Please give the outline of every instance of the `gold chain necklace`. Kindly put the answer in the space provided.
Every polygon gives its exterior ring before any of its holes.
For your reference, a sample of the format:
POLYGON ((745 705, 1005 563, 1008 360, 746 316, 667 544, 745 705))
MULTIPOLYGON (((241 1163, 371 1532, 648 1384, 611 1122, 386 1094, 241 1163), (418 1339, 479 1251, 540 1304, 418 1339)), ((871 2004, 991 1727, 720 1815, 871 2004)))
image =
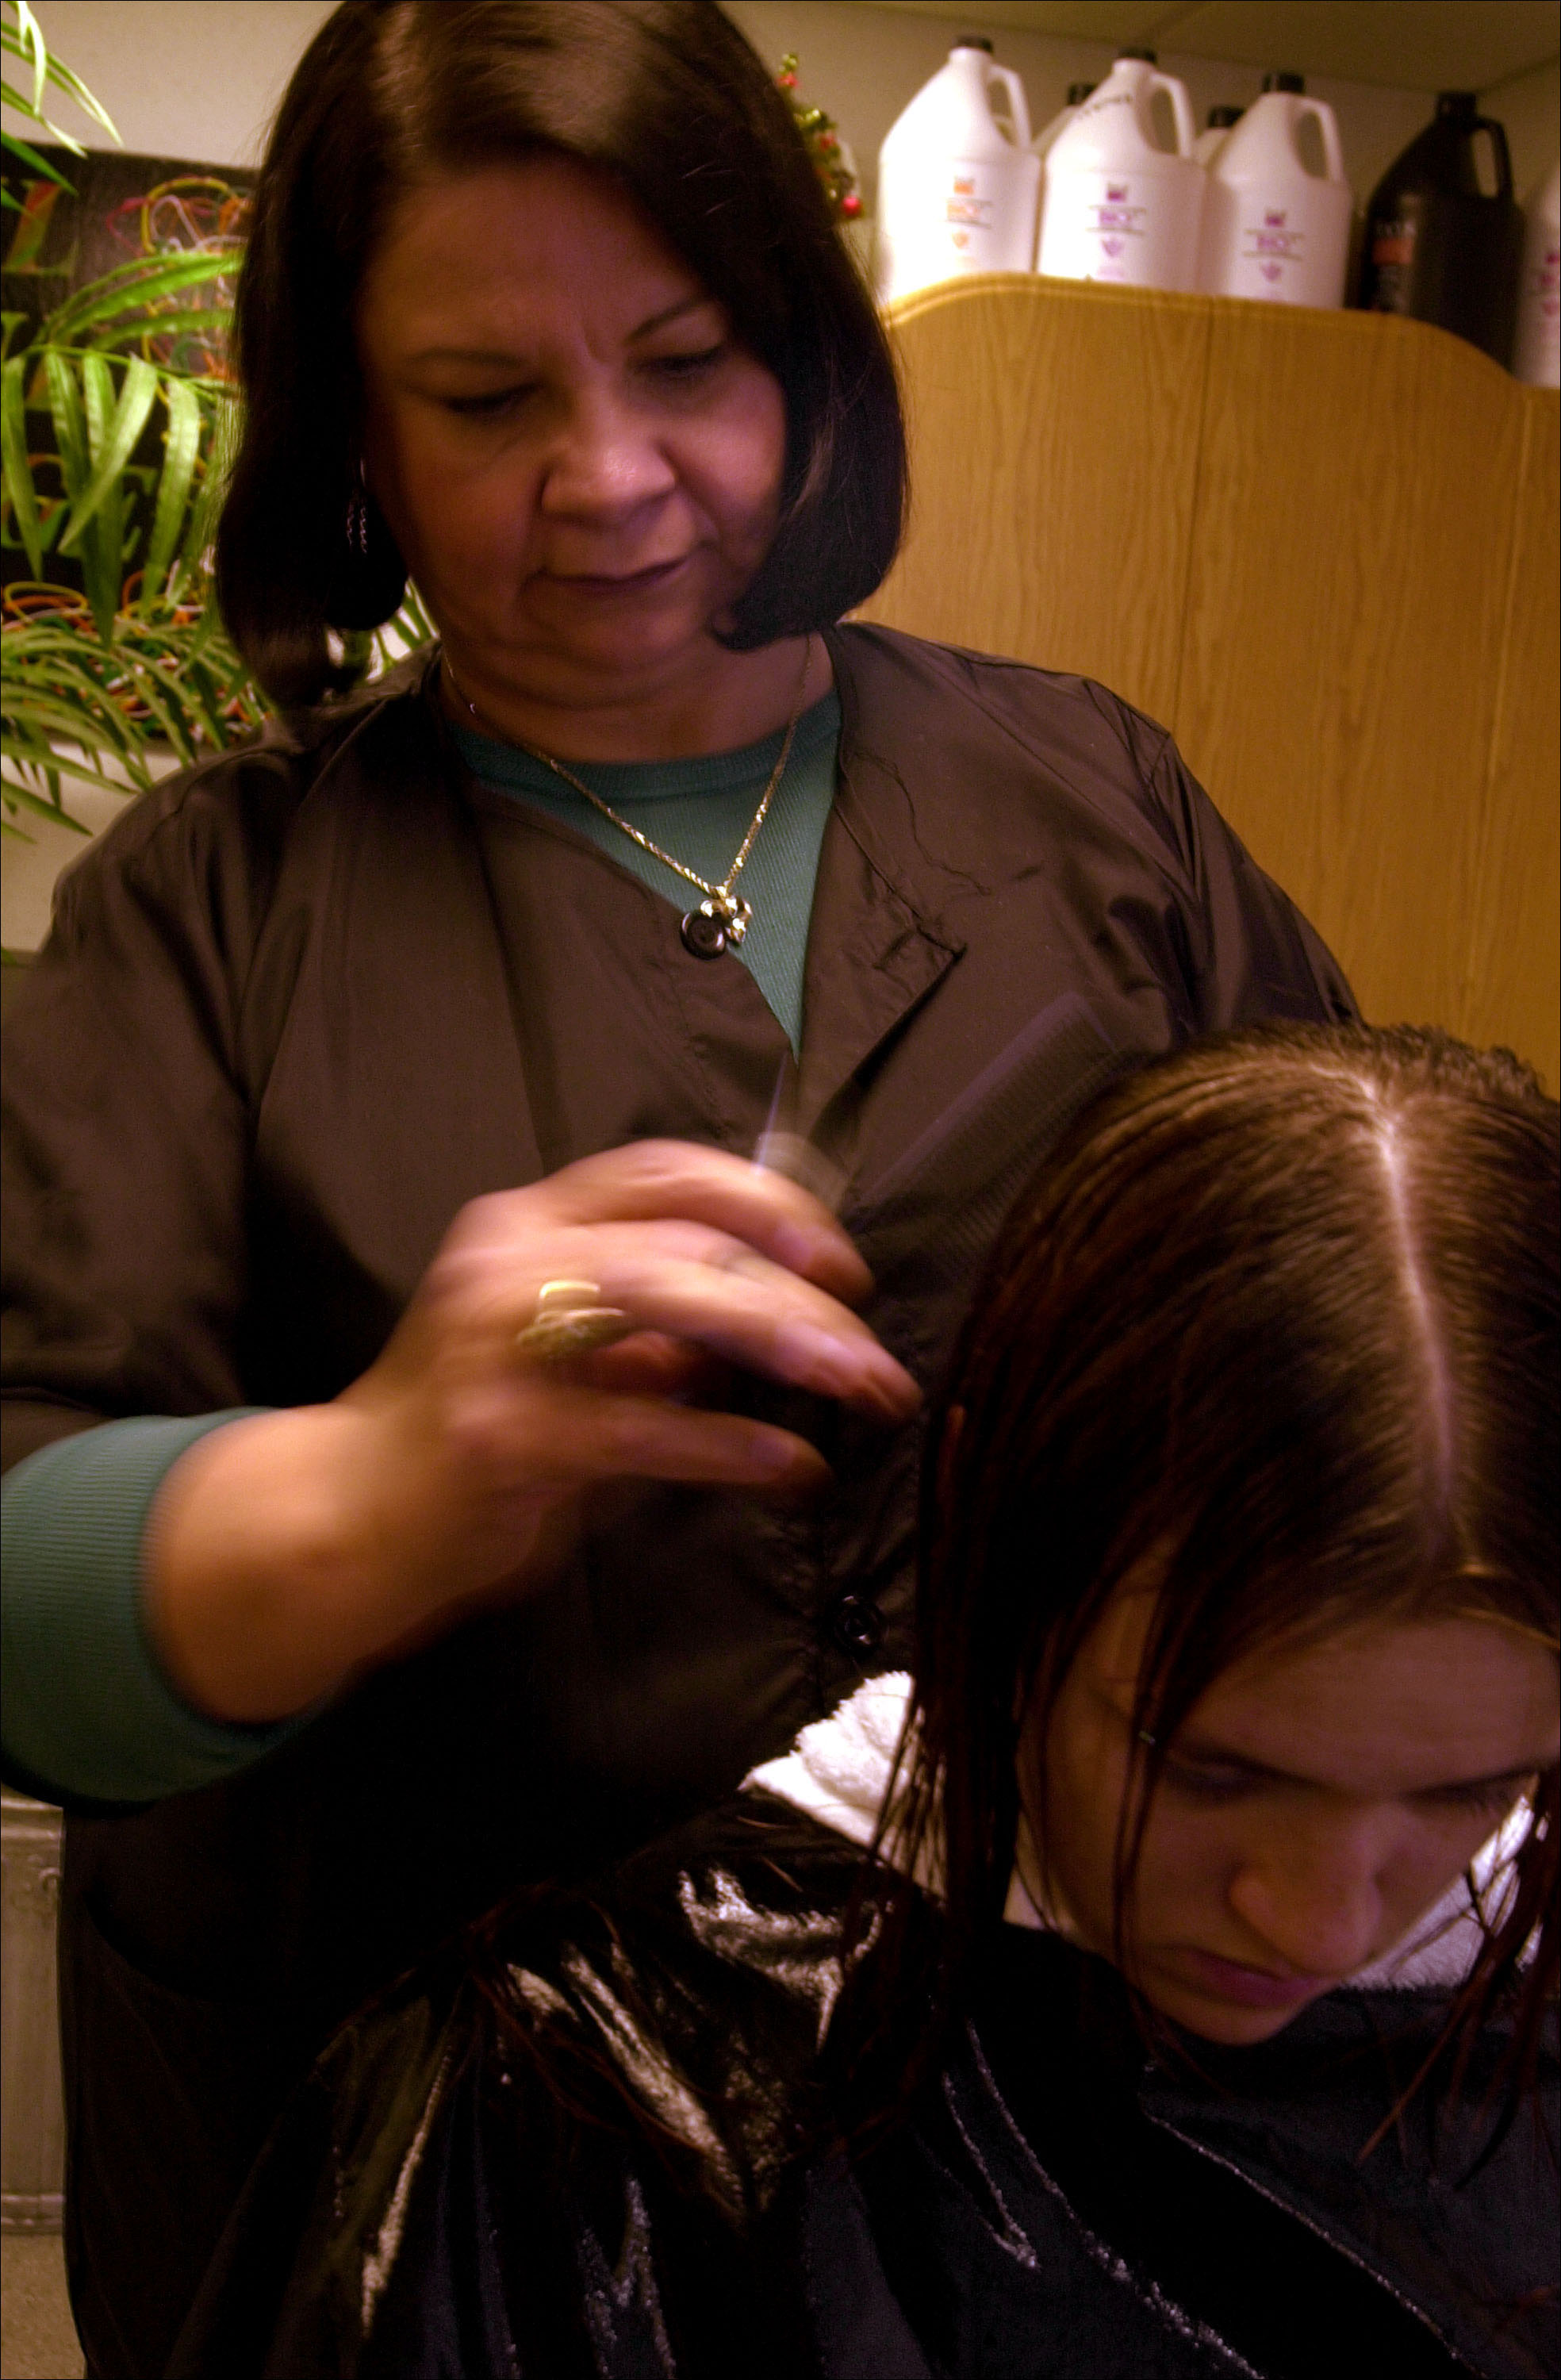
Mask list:
MULTIPOLYGON (((558 775, 636 844, 707 896, 696 909, 684 914, 680 924, 681 940, 692 955, 709 960, 742 943, 753 915, 751 905, 734 891, 736 881, 752 851, 786 769, 802 709, 812 642, 811 633, 806 639, 795 699, 780 753, 753 819, 724 880, 713 885, 656 844, 551 755, 516 739, 507 739, 558 775)), ((476 705, 464 694, 445 655, 442 662, 453 688, 480 730, 476 705)))

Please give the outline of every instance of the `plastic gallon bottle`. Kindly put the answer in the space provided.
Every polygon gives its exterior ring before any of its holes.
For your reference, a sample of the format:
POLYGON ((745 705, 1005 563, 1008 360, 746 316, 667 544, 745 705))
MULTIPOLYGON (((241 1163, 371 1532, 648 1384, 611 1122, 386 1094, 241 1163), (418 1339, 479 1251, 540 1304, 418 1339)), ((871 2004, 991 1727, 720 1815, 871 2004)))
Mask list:
POLYGON ((1171 290, 1195 288, 1204 175, 1192 158, 1195 127, 1184 85, 1159 71, 1149 55, 1125 53, 1053 144, 1047 157, 1037 268, 1044 274, 1171 290), (1163 145, 1154 103, 1157 92, 1166 94, 1174 128, 1174 146, 1163 145))
POLYGON ((973 273, 1031 269, 1042 164, 1032 152, 1027 103, 1020 77, 993 62, 990 41, 971 35, 955 43, 945 67, 921 90, 891 128, 880 150, 874 277, 879 301, 886 303, 925 286, 973 273))
POLYGON ((1561 169, 1560 163, 1531 195, 1526 210, 1527 230, 1521 272, 1513 370, 1524 382, 1553 388, 1558 386, 1558 311, 1561 306, 1561 169))
POLYGON ((1514 199, 1505 131, 1499 123, 1479 116, 1474 93, 1445 91, 1437 97, 1435 116, 1390 168, 1373 193, 1367 212, 1360 303, 1368 310, 1401 314, 1434 322, 1469 340, 1505 365, 1510 354, 1522 240, 1522 217, 1514 199))
POLYGON ((1206 168, 1222 143, 1227 134, 1241 118, 1245 112, 1242 108, 1232 106, 1218 106, 1209 109, 1205 129, 1193 143, 1192 153, 1195 162, 1206 168))
POLYGON ((1266 77, 1264 93, 1223 140, 1207 171, 1202 240, 1201 286, 1208 293, 1323 308, 1339 307, 1344 301, 1353 206, 1334 113, 1325 103, 1306 97, 1300 75, 1266 77))
POLYGON ((1080 81, 1068 85, 1066 104, 1035 136, 1031 145, 1033 153, 1044 160, 1058 138, 1076 115, 1079 108, 1097 87, 1095 83, 1080 81))

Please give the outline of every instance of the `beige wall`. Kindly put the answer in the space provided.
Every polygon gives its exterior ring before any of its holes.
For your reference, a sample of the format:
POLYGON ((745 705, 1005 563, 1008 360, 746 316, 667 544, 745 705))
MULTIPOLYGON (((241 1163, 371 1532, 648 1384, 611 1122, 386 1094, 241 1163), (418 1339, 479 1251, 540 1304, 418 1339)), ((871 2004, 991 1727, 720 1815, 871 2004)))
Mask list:
POLYGON ((1502 122, 1507 131, 1519 197, 1525 200, 1555 164, 1561 144, 1561 64, 1553 61, 1498 84, 1482 94, 1482 110, 1502 122))
MULTIPOLYGON (((267 127, 298 56, 331 11, 332 0, 38 0, 33 11, 47 41, 106 108, 129 152, 227 165, 258 164, 267 127)), ((94 149, 115 145, 66 99, 50 94, 56 123, 94 149)))
MULTIPOLYGON (((103 102, 131 151, 228 164, 255 163, 269 118, 295 62, 330 10, 330 0, 35 0, 35 11, 47 37, 103 102)), ((728 0, 729 11, 768 62, 797 50, 805 89, 833 113, 855 150, 870 196, 877 146, 896 115, 944 58, 958 27, 872 6, 870 0, 728 0)), ((1362 195, 1430 113, 1410 59, 1402 91, 1314 78, 1310 87, 1337 109, 1351 176, 1362 195)), ((993 30, 999 56, 1023 74, 1036 127, 1062 105, 1069 81, 1099 78, 1109 67, 1114 45, 992 29, 975 6, 967 29, 993 30)), ((1554 159, 1556 79, 1555 67, 1502 86, 1524 154, 1519 178, 1525 188, 1554 159), (1531 161, 1543 147, 1548 109, 1549 153, 1531 161)), ((1200 122, 1211 104, 1244 103, 1256 93, 1256 69, 1182 55, 1168 48, 1161 62, 1186 80, 1200 122)), ((60 121, 96 145, 108 144, 62 103, 60 121)))

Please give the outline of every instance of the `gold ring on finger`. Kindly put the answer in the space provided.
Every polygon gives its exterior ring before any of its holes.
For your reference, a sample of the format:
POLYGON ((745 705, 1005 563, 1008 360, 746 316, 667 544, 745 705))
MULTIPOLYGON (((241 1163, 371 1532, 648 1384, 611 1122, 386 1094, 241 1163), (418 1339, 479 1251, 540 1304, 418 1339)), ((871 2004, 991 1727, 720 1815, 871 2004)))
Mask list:
POLYGON ((544 1282, 538 1293, 533 1318, 514 1335, 514 1348, 525 1360, 548 1364, 570 1360, 604 1348, 633 1333, 639 1327, 625 1311, 604 1305, 599 1285, 585 1280, 561 1279, 544 1282))

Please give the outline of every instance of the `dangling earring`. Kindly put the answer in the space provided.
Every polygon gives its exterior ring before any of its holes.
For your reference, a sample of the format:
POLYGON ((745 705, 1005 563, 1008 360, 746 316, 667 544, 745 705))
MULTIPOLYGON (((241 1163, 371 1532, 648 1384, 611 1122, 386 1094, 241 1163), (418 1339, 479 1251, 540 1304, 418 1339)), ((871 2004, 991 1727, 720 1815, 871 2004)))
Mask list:
POLYGON ((395 614, 405 598, 406 568, 393 538, 368 486, 361 455, 354 465, 343 520, 341 540, 332 564, 323 609, 326 623, 340 630, 361 631, 378 628, 395 614))
POLYGON ((345 540, 349 554, 359 560, 367 560, 369 546, 369 528, 367 490, 362 462, 360 457, 357 466, 355 486, 349 494, 345 517, 345 540))

